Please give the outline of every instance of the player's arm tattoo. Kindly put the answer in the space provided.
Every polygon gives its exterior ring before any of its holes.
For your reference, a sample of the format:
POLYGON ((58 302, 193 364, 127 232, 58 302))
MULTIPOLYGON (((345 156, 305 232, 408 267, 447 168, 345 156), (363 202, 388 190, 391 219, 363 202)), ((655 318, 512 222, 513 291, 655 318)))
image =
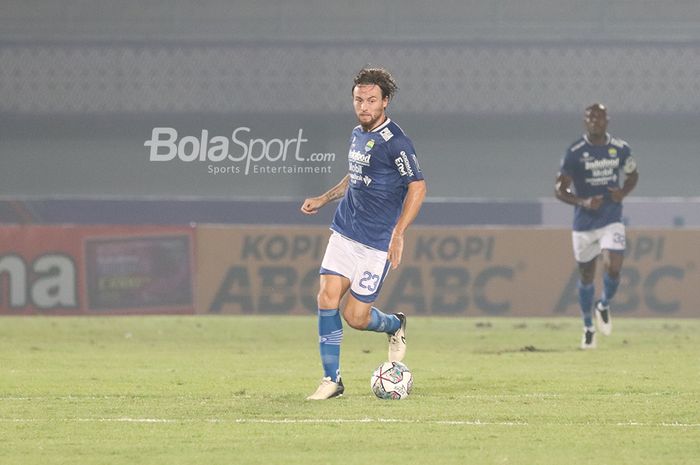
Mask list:
POLYGON ((324 199, 328 202, 339 199, 344 196, 346 191, 349 184, 349 175, 346 175, 339 183, 324 194, 324 199))

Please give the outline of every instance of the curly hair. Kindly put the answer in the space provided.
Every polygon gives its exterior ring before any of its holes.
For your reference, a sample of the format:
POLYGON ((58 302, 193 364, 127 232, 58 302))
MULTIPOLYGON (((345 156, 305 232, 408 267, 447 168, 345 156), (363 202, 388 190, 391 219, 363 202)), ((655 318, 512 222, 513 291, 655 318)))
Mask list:
POLYGON ((379 86, 382 92, 382 98, 392 99, 398 89, 396 82, 390 73, 386 69, 377 67, 365 67, 358 72, 353 81, 352 92, 359 85, 375 85, 379 86))
POLYGON ((592 104, 585 108, 586 113, 590 112, 594 110, 601 111, 607 111, 607 109, 605 105, 601 103, 597 102, 592 104))

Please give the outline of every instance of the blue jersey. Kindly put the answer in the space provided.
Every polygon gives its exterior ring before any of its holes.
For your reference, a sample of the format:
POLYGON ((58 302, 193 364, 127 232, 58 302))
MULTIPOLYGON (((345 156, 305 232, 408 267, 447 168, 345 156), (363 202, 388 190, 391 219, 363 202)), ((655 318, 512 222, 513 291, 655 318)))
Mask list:
POLYGON ((621 167, 626 174, 635 171, 635 163, 631 156, 630 146, 623 140, 607 135, 607 143, 600 145, 593 145, 589 143, 585 135, 569 147, 561 163, 560 173, 572 177, 573 183, 573 192, 579 197, 590 197, 602 195, 604 200, 599 209, 595 210, 586 209, 580 206, 575 206, 573 230, 578 231, 586 231, 600 228, 612 223, 621 221, 622 215, 622 204, 611 199, 609 187, 620 187, 620 179, 621 167))
POLYGON ((401 213, 409 183, 423 179, 412 143, 397 124, 388 119, 385 123, 372 131, 366 132, 359 126, 355 127, 351 137, 349 155, 349 187, 338 205, 332 224, 331 229, 348 238, 375 249, 387 252, 393 230, 401 213))

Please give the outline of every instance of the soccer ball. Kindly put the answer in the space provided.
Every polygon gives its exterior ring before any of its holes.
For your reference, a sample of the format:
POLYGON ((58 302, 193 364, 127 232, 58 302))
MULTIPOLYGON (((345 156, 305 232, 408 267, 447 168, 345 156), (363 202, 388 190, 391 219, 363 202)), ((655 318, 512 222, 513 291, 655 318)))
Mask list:
POLYGON ((404 364, 400 362, 387 362, 381 364, 374 372, 371 378, 371 389, 376 396, 381 399, 404 399, 410 395, 413 385, 413 375, 409 368, 404 364))

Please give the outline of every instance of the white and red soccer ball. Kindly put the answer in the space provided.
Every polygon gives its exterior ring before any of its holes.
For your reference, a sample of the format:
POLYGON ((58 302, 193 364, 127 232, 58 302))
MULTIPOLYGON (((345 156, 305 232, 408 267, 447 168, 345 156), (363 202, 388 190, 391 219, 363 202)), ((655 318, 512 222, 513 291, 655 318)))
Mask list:
POLYGON ((390 362, 388 361, 381 364, 373 373, 371 379, 371 389, 376 396, 381 399, 391 399, 393 400, 404 399, 410 395, 413 385, 413 375, 409 368, 404 364, 400 362, 390 362))

